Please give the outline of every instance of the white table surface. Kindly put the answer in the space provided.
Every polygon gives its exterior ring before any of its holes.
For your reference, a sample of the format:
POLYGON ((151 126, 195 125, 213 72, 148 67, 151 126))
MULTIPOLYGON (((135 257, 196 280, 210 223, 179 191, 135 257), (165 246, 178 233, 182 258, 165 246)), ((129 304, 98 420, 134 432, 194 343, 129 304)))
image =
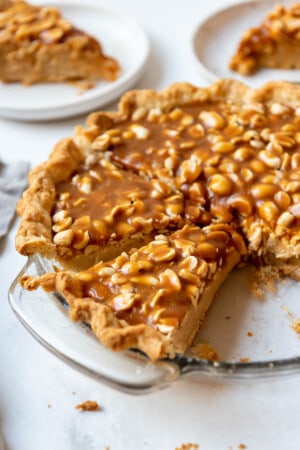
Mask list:
MULTIPOLYGON (((300 377, 263 382, 225 384, 207 384, 180 382, 166 390, 140 397, 136 397, 120 393, 97 383, 71 369, 39 345, 15 318, 7 302, 7 293, 10 284, 24 263, 25 258, 17 254, 14 248, 14 237, 17 226, 17 219, 5 240, 0 243, 0 318, 0 423, 7 450, 103 450, 107 447, 111 450, 169 450, 188 442, 198 444, 201 450, 214 450, 237 449, 242 443, 250 450, 300 449, 299 421, 300 417, 300 377), (75 409, 75 405, 86 400, 96 400, 104 409, 100 412, 82 413, 75 409)), ((174 0, 170 2, 159 0, 109 0, 99 0, 98 4, 136 18, 149 34, 152 47, 151 56, 146 72, 136 87, 161 89, 176 81, 189 81, 196 84, 207 84, 193 64, 191 53, 191 33, 202 18, 219 7, 227 4, 226 0, 199 1, 193 0, 174 0)), ((74 125, 85 122, 85 116, 48 123, 25 123, 0 119, 1 148, 0 153, 3 160, 27 159, 34 165, 46 159, 54 144, 61 137, 71 135, 74 125)), ((108 109, 116 108, 113 103, 108 109)))

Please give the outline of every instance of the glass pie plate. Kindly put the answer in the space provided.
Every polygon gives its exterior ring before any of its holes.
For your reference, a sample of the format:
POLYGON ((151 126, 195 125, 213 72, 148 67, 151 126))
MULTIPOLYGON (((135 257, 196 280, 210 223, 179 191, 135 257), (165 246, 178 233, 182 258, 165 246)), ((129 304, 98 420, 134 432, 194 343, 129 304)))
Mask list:
POLYGON ((164 388, 180 380, 220 382, 265 379, 300 373, 300 318, 300 287, 296 281, 289 279, 279 282, 275 290, 266 292, 264 299, 258 299, 249 292, 250 267, 234 270, 220 289, 195 340, 194 347, 214 349, 220 358, 217 362, 197 357, 191 352, 186 355, 179 355, 172 359, 165 359, 153 364, 143 355, 136 351, 112 352, 107 349, 97 340, 88 326, 82 323, 74 323, 69 319, 67 302, 60 295, 46 293, 41 289, 30 292, 23 289, 19 283, 19 278, 28 275, 39 275, 53 270, 51 262, 35 256, 29 259, 10 287, 9 294, 10 305, 20 321, 35 338, 46 348, 72 367, 103 383, 121 391, 136 394, 142 394, 164 388))

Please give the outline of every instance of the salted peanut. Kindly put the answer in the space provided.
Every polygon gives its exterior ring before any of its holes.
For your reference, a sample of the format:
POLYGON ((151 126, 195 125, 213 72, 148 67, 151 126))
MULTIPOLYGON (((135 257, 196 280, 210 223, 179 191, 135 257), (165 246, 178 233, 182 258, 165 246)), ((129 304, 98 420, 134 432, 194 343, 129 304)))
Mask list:
POLYGON ((299 192, 300 190, 300 182, 298 181, 291 181, 286 184, 286 190, 288 193, 292 193, 299 192))
POLYGON ((272 143, 276 143, 286 148, 291 148, 295 145, 295 141, 293 138, 282 132, 278 132, 270 135, 270 140, 272 143))
POLYGON ((218 153, 223 154, 231 153, 234 149, 234 145, 230 142, 223 141, 219 141, 212 146, 212 150, 218 153))
POLYGON ((149 255, 150 259, 156 262, 168 261, 172 261, 175 257, 176 256, 176 252, 174 248, 166 247, 159 247, 154 251, 152 251, 149 255))
POLYGON ((291 156, 291 167, 292 169, 296 169, 300 167, 300 153, 296 153, 291 156))
POLYGON ((72 245, 75 249, 82 249, 86 247, 88 245, 90 238, 88 230, 82 231, 84 230, 75 230, 74 232, 74 236, 73 240, 72 245))
POLYGON ((203 126, 202 125, 198 123, 191 126, 187 129, 187 132, 191 137, 200 139, 201 138, 205 135, 205 131, 203 126))
POLYGON ((289 153, 285 152, 284 154, 283 152, 281 163, 280 169, 281 171, 285 171, 289 169, 291 165, 291 155, 290 157, 289 153))
POLYGON ((251 140, 258 140, 259 142, 259 135, 257 131, 255 130, 247 130, 243 135, 243 139, 244 141, 249 142, 251 140))
POLYGON ((180 121, 180 124, 184 126, 185 127, 189 126, 193 124, 195 120, 193 116, 189 114, 184 114, 180 121))
POLYGON ((143 126, 135 124, 133 124, 130 126, 130 130, 134 133, 136 138, 140 140, 145 140, 149 138, 150 136, 150 130, 147 128, 143 126))
POLYGON ((137 294, 129 293, 124 293, 117 295, 111 300, 113 308, 117 311, 122 311, 129 310, 133 306, 135 302, 138 298, 137 294))
POLYGON ((148 111, 147 120, 150 122, 155 122, 159 120, 159 119, 162 115, 162 110, 158 107, 154 107, 156 108, 151 108, 149 112, 148 111))
POLYGON ((262 141, 254 139, 251 139, 249 143, 251 147, 255 148, 256 149, 260 149, 264 148, 264 143, 262 141))
POLYGON ((283 115, 289 112, 289 108, 285 105, 281 103, 277 102, 275 102, 270 105, 270 112, 274 115, 282 116, 283 115))
POLYGON ((176 108, 171 111, 170 111, 168 115, 170 119, 176 121, 174 120, 178 120, 184 115, 184 111, 180 108, 176 108))
POLYGON ((64 217, 66 218, 59 220, 61 221, 56 221, 55 225, 52 226, 52 230, 56 233, 63 231, 70 228, 72 224, 72 219, 69 215, 69 217, 64 217))
POLYGON ((119 222, 121 223, 117 223, 115 227, 117 235, 118 236, 122 237, 126 237, 132 235, 136 230, 136 228, 132 225, 125 222, 119 222))
POLYGON ((187 183, 191 183, 195 181, 200 175, 202 171, 202 167, 198 160, 192 156, 192 157, 182 163, 180 168, 179 169, 179 182, 180 184, 187 183))
POLYGON ((232 155, 234 159, 241 162, 246 161, 248 160, 254 156, 254 151, 247 147, 240 147, 235 151, 233 155, 232 155))
POLYGON ((259 127, 257 128, 263 127, 267 124, 267 120, 265 116, 261 114, 254 114, 250 119, 250 125, 253 127, 259 127))
POLYGON ((203 121, 205 127, 209 128, 220 129, 224 128, 224 127, 226 123, 224 119, 219 113, 212 111, 202 111, 199 115, 199 119, 203 121))
POLYGON ((270 128, 265 128, 261 131, 260 136, 265 142, 269 142, 270 140, 270 139, 272 132, 270 128))
POLYGON ((287 227, 291 225, 294 221, 295 218, 293 214, 289 211, 284 211, 279 217, 277 221, 278 225, 284 226, 287 227))
POLYGON ((252 214, 253 210, 253 205, 250 199, 247 195, 243 194, 234 194, 233 196, 229 197, 228 202, 227 200, 228 205, 236 210, 243 216, 249 216, 252 214))
POLYGON ((282 209, 285 210, 290 206, 291 202, 291 198, 289 194, 287 192, 283 191, 279 191, 275 193, 274 198, 275 201, 277 205, 278 206, 282 209))
POLYGON ((54 244, 61 246, 67 246, 71 245, 74 235, 74 234, 73 230, 69 229, 62 231, 54 235, 53 240, 54 244))
POLYGON ((215 174, 210 177, 208 184, 210 190, 214 193, 222 196, 229 195, 231 194, 233 189, 233 185, 231 181, 227 176, 219 174, 215 174))
POLYGON ((92 144, 92 148, 95 150, 99 150, 102 151, 107 150, 111 144, 111 138, 108 134, 104 133, 96 138, 93 142, 92 144))
POLYGON ((184 141, 179 144, 179 148, 183 150, 188 149, 194 148, 196 144, 195 141, 184 141))
POLYGON ((273 153, 267 150, 263 150, 259 152, 258 156, 261 161, 265 163, 267 167, 269 167, 273 169, 277 169, 280 167, 281 163, 281 158, 273 153))
POLYGON ((148 112, 146 108, 144 107, 139 107, 133 112, 131 118, 135 121, 141 120, 145 118, 148 112))
POLYGON ((253 171, 252 171, 248 168, 243 167, 240 172, 241 176, 244 180, 245 182, 250 183, 254 180, 254 176, 253 171))
POLYGON ((219 170, 224 173, 231 174, 236 173, 240 171, 240 167, 238 163, 229 158, 224 158, 220 164, 219 166, 219 170))
POLYGON ((52 216, 52 222, 55 223, 61 222, 63 220, 68 217, 69 217, 70 214, 68 210, 60 210, 52 216))
POLYGON ((197 246, 197 253, 201 258, 210 260, 214 260, 216 257, 216 247, 208 242, 200 242, 197 246))
POLYGON ((252 186, 250 190, 252 195, 256 199, 261 199, 269 197, 273 197, 278 188, 272 184, 261 183, 257 183, 252 186))
POLYGON ((261 218, 267 222, 271 224, 277 221, 280 211, 278 207, 272 202, 270 201, 266 201, 259 206, 258 211, 261 218))

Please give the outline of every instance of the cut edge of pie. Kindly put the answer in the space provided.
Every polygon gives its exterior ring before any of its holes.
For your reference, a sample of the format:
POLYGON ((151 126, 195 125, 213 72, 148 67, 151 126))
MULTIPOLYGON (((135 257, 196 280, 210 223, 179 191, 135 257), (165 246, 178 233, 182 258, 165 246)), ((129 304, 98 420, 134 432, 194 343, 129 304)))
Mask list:
POLYGON ((251 28, 245 32, 240 41, 236 52, 232 57, 229 63, 229 68, 234 71, 238 72, 242 75, 251 75, 261 68, 290 69, 300 69, 300 3, 296 3, 289 8, 282 5, 278 5, 271 10, 258 28, 251 28))
POLYGON ((88 88, 101 79, 112 81, 116 80, 120 72, 120 67, 117 61, 103 53, 101 45, 95 38, 76 28, 68 21, 62 18, 58 9, 44 6, 35 6, 20 0, 10 0, 0 3, 0 80, 5 83, 21 82, 25 85, 46 82, 52 83, 69 82, 82 82, 88 88))

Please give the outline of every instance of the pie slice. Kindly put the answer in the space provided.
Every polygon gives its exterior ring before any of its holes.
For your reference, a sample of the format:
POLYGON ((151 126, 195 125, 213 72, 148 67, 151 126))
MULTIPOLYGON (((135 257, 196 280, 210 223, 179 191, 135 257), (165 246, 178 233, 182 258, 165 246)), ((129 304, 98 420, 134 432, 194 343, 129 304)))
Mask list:
POLYGON ((283 69, 300 69, 300 4, 296 3, 289 8, 278 4, 267 16, 259 27, 247 30, 243 36, 236 51, 229 64, 230 69, 238 72, 242 75, 250 75, 257 71, 260 67, 283 69))
POLYGON ((68 21, 62 18, 58 8, 34 6, 20 0, 0 0, 0 80, 4 82, 21 82, 26 85, 42 82, 68 82, 81 80, 91 84, 101 79, 113 81, 119 76, 120 68, 116 60, 104 54, 100 45, 95 38, 76 28, 68 21))
POLYGON ((71 272, 63 272, 48 274, 38 278, 24 277, 21 281, 26 289, 36 289, 40 284, 48 291, 56 291, 63 295, 70 307, 70 315, 73 320, 80 320, 90 324, 95 334, 104 345, 113 350, 120 350, 135 348, 144 352, 154 361, 162 357, 184 352, 191 343, 202 321, 215 293, 230 271, 237 265, 246 249, 241 237, 231 226, 221 225, 214 225, 202 228, 188 225, 170 235, 157 235, 153 241, 138 250, 132 249, 128 254, 124 252, 114 260, 104 263, 100 263, 88 270, 75 274, 71 272))

